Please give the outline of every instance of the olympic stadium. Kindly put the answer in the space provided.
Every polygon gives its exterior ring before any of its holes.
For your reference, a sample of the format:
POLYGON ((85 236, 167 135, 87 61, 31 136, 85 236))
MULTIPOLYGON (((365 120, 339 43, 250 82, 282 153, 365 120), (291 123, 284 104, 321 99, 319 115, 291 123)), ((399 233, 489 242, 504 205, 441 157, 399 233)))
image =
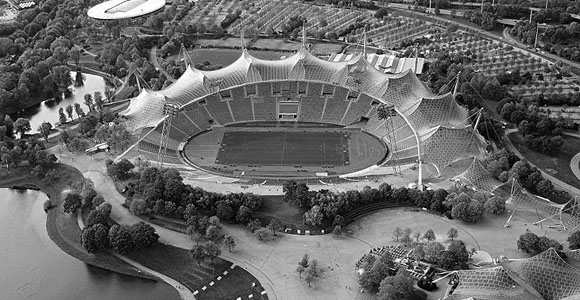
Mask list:
POLYGON ((141 133, 137 149, 144 159, 158 161, 159 148, 166 148, 163 160, 170 167, 188 167, 212 174, 236 178, 275 179, 291 179, 352 177, 393 173, 393 165, 408 168, 418 169, 418 184, 424 179, 423 169, 432 170, 431 174, 440 174, 443 169, 454 162, 481 154, 486 142, 473 128, 467 109, 456 103, 452 93, 440 95, 434 93, 410 71, 397 74, 385 74, 374 68, 361 53, 347 61, 331 62, 320 59, 302 47, 296 54, 281 60, 264 60, 254 57, 245 49, 234 63, 219 70, 209 71, 198 70, 190 66, 178 80, 166 88, 158 91, 144 90, 132 100, 123 114, 130 130, 141 133), (387 117, 379 112, 386 106, 388 110, 387 117))

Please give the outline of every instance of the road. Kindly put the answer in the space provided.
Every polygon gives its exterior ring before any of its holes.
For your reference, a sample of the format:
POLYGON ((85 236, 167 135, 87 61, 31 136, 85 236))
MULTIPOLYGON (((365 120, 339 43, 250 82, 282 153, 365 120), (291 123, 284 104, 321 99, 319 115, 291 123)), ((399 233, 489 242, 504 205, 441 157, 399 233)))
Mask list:
POLYGON ((163 74, 164 74, 167 79, 168 80, 172 82, 176 81, 175 80, 175 78, 168 73, 167 72, 160 64, 158 60, 157 51, 158 47, 157 46, 153 46, 150 52, 150 55, 149 60, 153 63, 157 70, 158 70, 163 74))
MULTIPOLYGON (((444 18, 431 14, 427 14, 408 10, 408 5, 406 4, 389 3, 389 7, 418 15, 427 17, 437 21, 456 24, 458 27, 479 33, 487 37, 507 44, 522 52, 525 52, 538 57, 548 60, 552 62, 561 61, 565 64, 567 64, 580 69, 580 63, 570 61, 550 53, 537 53, 533 51, 529 51, 525 45, 519 42, 509 35, 509 31, 506 37, 505 30, 504 31, 503 36, 498 36, 497 34, 483 30, 479 26, 464 24, 450 19, 444 18)), ((450 10, 440 10, 442 14, 448 15, 450 10)), ((460 12, 458 11, 456 16, 461 16, 460 12)))
MULTIPOLYGON (((552 62, 562 61, 563 63, 580 69, 580 63, 575 62, 571 61, 550 53, 548 52, 543 51, 540 53, 535 52, 531 51, 527 51, 533 55, 546 59, 552 62)), ((504 28, 503 32, 502 33, 503 37, 511 43, 514 44, 518 45, 518 47, 522 48, 526 48, 526 45, 520 42, 511 36, 509 32, 509 28, 504 28)))

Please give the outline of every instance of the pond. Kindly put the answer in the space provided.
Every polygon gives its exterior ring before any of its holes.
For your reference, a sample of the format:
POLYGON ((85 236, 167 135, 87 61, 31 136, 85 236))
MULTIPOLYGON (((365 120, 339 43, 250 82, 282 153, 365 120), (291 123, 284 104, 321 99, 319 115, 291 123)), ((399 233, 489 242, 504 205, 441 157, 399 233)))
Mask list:
POLYGON ((45 194, 34 191, 19 191, 7 189, 0 189, 0 250, 0 299, 53 300, 73 299, 78 300, 156 300, 161 299, 176 300, 180 299, 176 291, 167 284, 129 277, 89 266, 64 252, 51 241, 46 231, 46 215, 43 210, 43 203, 47 198, 45 194))
MULTIPOLYGON (((77 86, 74 84, 77 72, 70 72, 73 79, 73 84, 69 87, 72 91, 72 96, 58 101, 52 99, 46 100, 19 113, 17 116, 30 119, 32 131, 28 132, 30 134, 37 133, 40 125, 46 121, 54 125, 59 121, 59 110, 62 106, 63 110, 69 105, 74 105, 76 103, 80 103, 85 113, 89 112, 89 108, 84 104, 84 95, 88 93, 93 95, 95 91, 100 91, 104 99, 104 92, 107 85, 104 78, 99 76, 88 74, 82 74, 83 80, 83 85, 77 86)), ((73 114, 74 120, 78 117, 75 112, 73 114)), ((13 116, 14 122, 17 118, 13 116)), ((67 120, 70 121, 70 120, 67 115, 67 120)))

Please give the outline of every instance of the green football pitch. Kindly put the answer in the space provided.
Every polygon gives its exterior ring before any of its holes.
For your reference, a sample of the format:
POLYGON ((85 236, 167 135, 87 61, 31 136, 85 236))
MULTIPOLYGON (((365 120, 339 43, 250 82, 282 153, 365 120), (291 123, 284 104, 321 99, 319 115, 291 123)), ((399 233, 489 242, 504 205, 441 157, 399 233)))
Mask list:
POLYGON ((246 165, 250 164, 259 165, 303 166, 343 166, 349 164, 348 141, 349 143, 348 133, 342 132, 250 132, 244 131, 242 132, 225 132, 220 147, 216 160, 216 164, 231 165, 246 165))

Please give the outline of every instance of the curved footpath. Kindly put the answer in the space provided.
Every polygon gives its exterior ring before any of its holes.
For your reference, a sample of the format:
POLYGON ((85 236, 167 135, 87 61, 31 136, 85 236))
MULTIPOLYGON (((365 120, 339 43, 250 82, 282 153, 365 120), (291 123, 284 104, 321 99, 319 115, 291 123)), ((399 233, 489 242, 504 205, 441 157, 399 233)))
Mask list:
MULTIPOLYGON (((528 160, 527 160, 530 165, 537 168, 541 173, 543 177, 548 179, 561 189, 567 191, 573 196, 580 195, 580 189, 561 180, 547 173, 537 166, 528 160)), ((511 141, 508 136, 511 133, 516 133, 519 131, 516 129, 509 129, 505 131, 504 141, 506 148, 514 153, 519 157, 523 159, 526 159, 524 155, 515 147, 511 141)), ((571 165, 575 158, 580 160, 579 153, 571 160, 571 165)), ((577 174, 572 167, 573 172, 576 176, 580 175, 580 170, 577 174)), ((576 163, 576 170, 578 167, 578 163, 576 163)))
MULTIPOLYGON (((176 289, 180 296, 184 300, 195 300, 193 293, 186 287, 177 281, 170 277, 139 264, 139 263, 126 257, 115 253, 110 253, 120 259, 140 270, 146 272, 155 276, 162 280, 166 283, 172 286, 176 289)), ((85 226, 80 213, 77 213, 77 221, 80 229, 83 229, 85 226)))
MULTIPOLYGON (((152 226, 160 236, 159 242, 176 247, 188 250, 192 248, 194 244, 188 235, 179 232, 173 231, 146 221, 130 213, 128 209, 124 208, 125 197, 118 192, 114 183, 107 174, 104 162, 108 158, 105 153, 100 153, 90 157, 83 153, 79 154, 72 154, 66 151, 60 155, 54 147, 50 149, 58 157, 60 162, 68 164, 78 169, 87 178, 92 180, 98 193, 112 205, 111 217, 116 223, 131 225, 140 222, 144 222, 152 226)), ((245 263, 243 259, 235 259, 228 253, 224 253, 220 257, 234 262, 247 270, 260 282, 266 291, 270 299, 277 299, 272 283, 266 275, 259 270, 259 268, 253 266, 249 263, 245 263)), ((135 266, 136 262, 132 262, 122 259, 135 266)), ((177 287, 178 292, 182 295, 182 291, 177 287)), ((175 287, 171 282, 165 281, 169 284, 175 287)), ((151 273, 155 275, 160 274, 156 272, 151 273)), ((141 268, 140 269, 144 270, 147 268, 141 268)), ((192 298, 183 298, 186 299, 194 299, 192 298)))

